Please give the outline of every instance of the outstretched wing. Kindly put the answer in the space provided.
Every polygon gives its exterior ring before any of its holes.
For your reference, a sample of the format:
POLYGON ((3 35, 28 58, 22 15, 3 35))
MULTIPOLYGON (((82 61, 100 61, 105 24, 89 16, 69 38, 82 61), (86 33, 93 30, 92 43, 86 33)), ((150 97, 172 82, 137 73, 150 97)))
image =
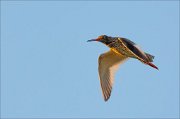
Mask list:
POLYGON ((100 55, 99 58, 99 66, 98 66, 100 82, 103 95, 105 101, 107 101, 109 98, 111 94, 112 87, 114 79, 114 74, 120 64, 128 58, 122 55, 117 54, 114 52, 110 50, 111 51, 109 51, 105 53, 100 55))

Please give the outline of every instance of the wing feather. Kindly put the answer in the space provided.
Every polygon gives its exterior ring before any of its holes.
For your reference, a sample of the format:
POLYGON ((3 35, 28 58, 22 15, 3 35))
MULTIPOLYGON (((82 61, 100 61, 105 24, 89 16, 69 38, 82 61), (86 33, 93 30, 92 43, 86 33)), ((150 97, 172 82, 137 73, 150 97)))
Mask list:
POLYGON ((103 95, 105 101, 107 101, 109 98, 111 94, 113 82, 114 82, 114 74, 120 64, 128 58, 122 55, 120 55, 110 50, 111 51, 109 51, 105 53, 100 55, 99 58, 98 63, 99 61, 99 66, 98 66, 100 82, 103 95))

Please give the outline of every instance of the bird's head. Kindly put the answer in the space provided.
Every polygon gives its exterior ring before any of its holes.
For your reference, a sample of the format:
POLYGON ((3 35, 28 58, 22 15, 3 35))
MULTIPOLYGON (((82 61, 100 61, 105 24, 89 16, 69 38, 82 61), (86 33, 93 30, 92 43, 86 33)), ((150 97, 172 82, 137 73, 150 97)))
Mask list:
POLYGON ((99 38, 89 40, 86 42, 96 41, 100 42, 106 45, 107 45, 115 41, 116 39, 112 37, 106 36, 108 35, 102 35, 98 37, 99 38))

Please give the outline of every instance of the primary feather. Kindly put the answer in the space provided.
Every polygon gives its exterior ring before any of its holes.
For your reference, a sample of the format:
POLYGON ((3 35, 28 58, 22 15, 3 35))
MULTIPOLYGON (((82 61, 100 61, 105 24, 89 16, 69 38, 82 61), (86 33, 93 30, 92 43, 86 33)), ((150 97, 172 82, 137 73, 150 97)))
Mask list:
POLYGON ((123 63, 128 57, 121 55, 120 55, 116 53, 111 50, 105 53, 100 55, 99 58, 99 66, 98 66, 100 82, 103 95, 105 101, 107 101, 109 98, 111 94, 113 82, 114 80, 114 74, 116 70, 117 70, 119 65, 123 63))

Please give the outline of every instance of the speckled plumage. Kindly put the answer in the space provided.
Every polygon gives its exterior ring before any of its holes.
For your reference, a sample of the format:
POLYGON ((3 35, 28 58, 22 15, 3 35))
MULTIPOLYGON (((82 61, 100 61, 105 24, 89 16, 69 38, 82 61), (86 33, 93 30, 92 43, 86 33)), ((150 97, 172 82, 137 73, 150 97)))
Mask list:
POLYGON ((91 41, 98 41, 104 44, 110 48, 110 51, 107 52, 100 55, 98 60, 99 64, 98 68, 100 81, 102 91, 105 102, 106 101, 109 99, 111 94, 113 82, 114 80, 114 74, 120 64, 121 64, 129 58, 134 58, 139 60, 145 64, 146 64, 156 69, 158 69, 155 65, 150 62, 153 62, 154 56, 150 55, 151 54, 146 53, 139 48, 135 43, 128 39, 119 37, 112 37, 104 35, 100 35, 97 39, 88 40, 91 41))

